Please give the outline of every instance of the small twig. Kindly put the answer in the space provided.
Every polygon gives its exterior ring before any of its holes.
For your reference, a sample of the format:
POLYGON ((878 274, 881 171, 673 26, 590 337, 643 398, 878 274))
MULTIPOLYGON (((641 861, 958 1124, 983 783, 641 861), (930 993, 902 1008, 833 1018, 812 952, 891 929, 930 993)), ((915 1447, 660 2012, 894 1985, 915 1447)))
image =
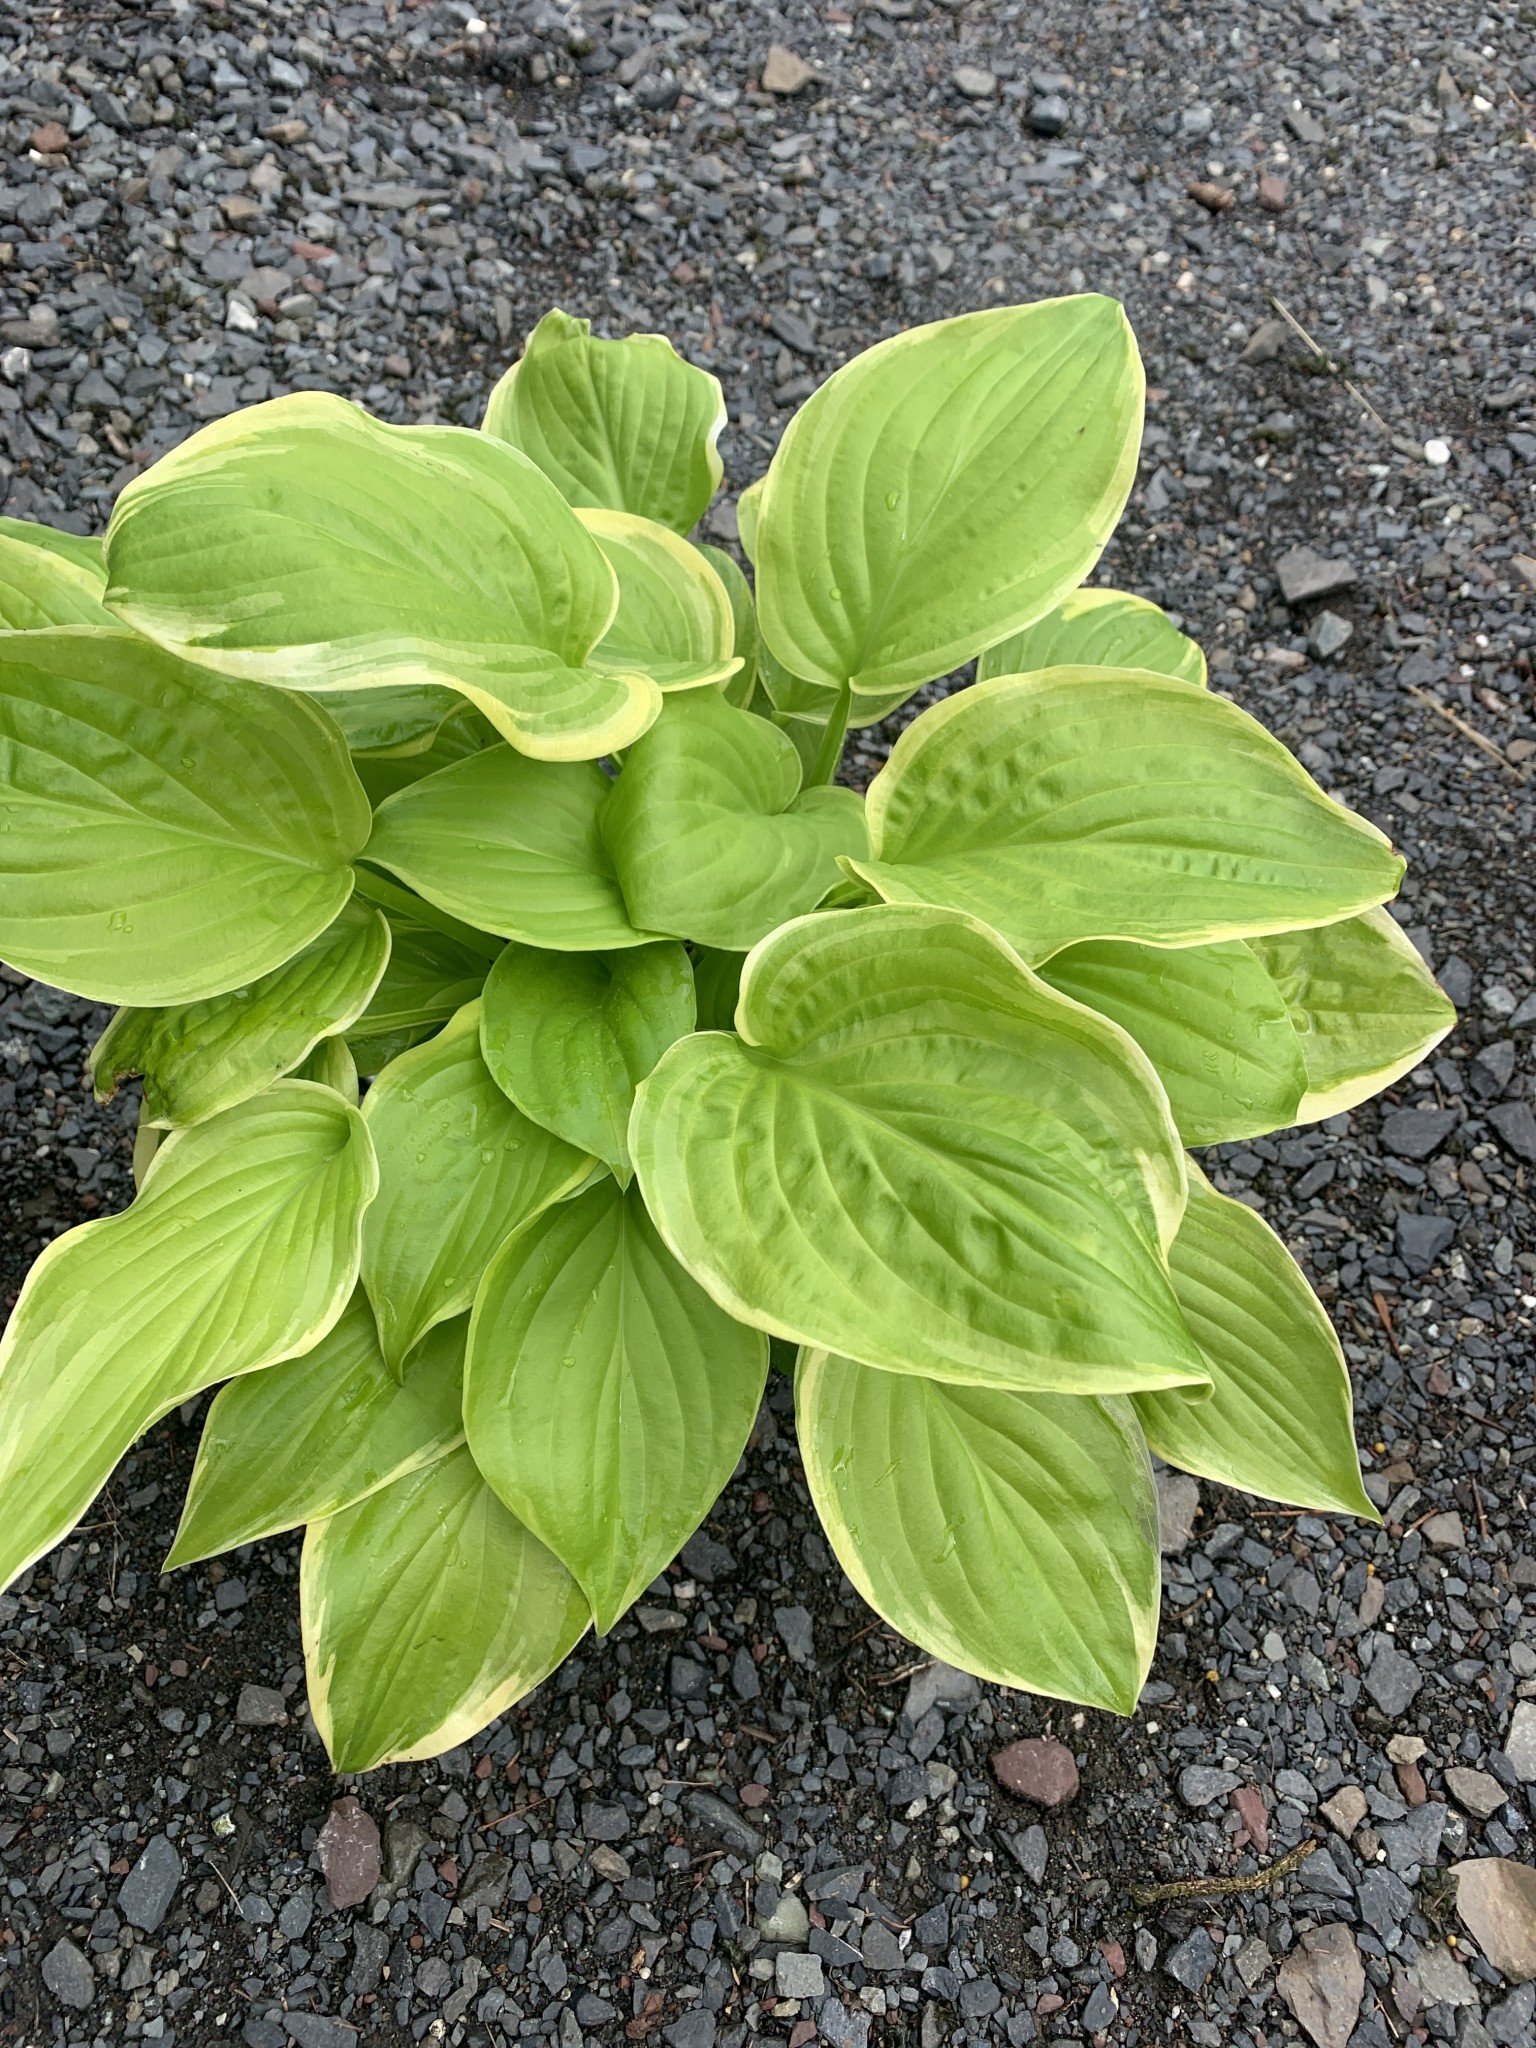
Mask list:
POLYGON ((893 1671, 875 1677, 874 1682, 878 1687, 888 1687, 899 1683, 929 1668, 933 1660, 926 1658, 901 1666, 893 1671))
POLYGON ((1394 1327, 1390 1308, 1380 1290, 1373 1292, 1372 1300, 1395 1357, 1401 1360, 1402 1354, 1394 1327))
POLYGON ((1216 1876, 1128 1887, 1131 1899, 1136 1906, 1142 1907, 1166 1901, 1210 1895, 1246 1894, 1261 1891, 1298 1868, 1320 1845, 1310 1839, 1265 1868, 1252 1874, 1226 1877, 1216 1876))
POLYGON ((1471 1482, 1471 1486, 1478 1523, 1482 1540, 1486 1544, 1489 1539, 1489 1533, 1486 1515, 1475 1477, 1471 1482))
POLYGON ((1354 382, 1343 374, 1341 366, 1327 353, 1277 296, 1270 294, 1270 303, 1313 353, 1331 375, 1338 378, 1343 387, 1390 439, 1409 439, 1406 435, 1400 436, 1354 382))
POLYGON ((202 1859, 227 1892, 238 1913, 240 1909, 240 1902, 223 1870, 211 1856, 205 1855, 202 1859))
POLYGON ((1431 693, 1418 685, 1404 685, 1410 695, 1441 717, 1463 736, 1501 766, 1520 783, 1524 784, 1528 779, 1526 772, 1509 758, 1498 746, 1431 693))

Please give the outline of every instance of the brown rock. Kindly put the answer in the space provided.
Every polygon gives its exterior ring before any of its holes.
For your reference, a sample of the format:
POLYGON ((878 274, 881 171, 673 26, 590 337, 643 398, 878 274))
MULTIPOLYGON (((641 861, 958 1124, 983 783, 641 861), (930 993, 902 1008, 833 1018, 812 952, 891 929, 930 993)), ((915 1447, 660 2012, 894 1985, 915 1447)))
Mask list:
POLYGON ((1277 1985, 1284 2002, 1308 2037, 1320 2048, 1344 2048, 1356 2026, 1366 1978, 1353 1935, 1347 1927, 1336 1923, 1309 1930, 1286 1958, 1277 1975, 1277 1985))
POLYGON ((1258 203, 1261 209, 1272 214, 1278 214, 1284 211, 1288 202, 1288 185, 1286 179, 1275 173, 1265 173, 1260 178, 1258 188, 1258 203))
POLYGON ((1399 1762, 1395 1767, 1395 1773, 1403 1798, 1410 1807, 1424 1806, 1429 1796, 1426 1782, 1417 1762, 1399 1762))
POLYGON ((60 154, 68 148, 69 136, 64 127, 54 120, 41 124, 30 136, 30 147, 42 154, 60 154))
POLYGON ((1356 1785, 1344 1785, 1322 1806, 1321 1811, 1340 1836, 1349 1839, 1364 1819, 1368 1810, 1368 1803, 1362 1790, 1356 1785))
POLYGON ((802 90, 816 75, 814 67, 786 46, 776 43, 771 45, 763 66, 761 80, 764 91, 780 96, 791 96, 802 90))
POLYGON ((318 1837, 317 1848, 332 1905, 341 1910, 365 1902, 379 1882, 381 1871, 381 1848, 378 1828, 355 1797, 349 1796, 334 1801, 318 1837))
POLYGON ((1220 214, 1230 210, 1235 203, 1235 195, 1232 190, 1208 181, 1197 181, 1189 184, 1186 189, 1189 196, 1208 212, 1220 214))
POLYGON ((1045 1737, 1017 1741, 992 1756, 992 1767, 1001 1786, 1038 1805, 1053 1809, 1068 1804, 1079 1790, 1079 1772, 1073 1754, 1063 1743, 1045 1737))
POLYGON ((1445 1773, 1447 1789, 1461 1806, 1478 1819, 1487 1819, 1505 1803, 1507 1795, 1500 1783, 1488 1773, 1464 1766, 1453 1766, 1445 1773))
POLYGON ((1457 1880, 1457 1914, 1489 1962, 1510 1981, 1519 1983, 1536 1978, 1536 1870, 1507 1859, 1479 1858, 1452 1865, 1452 1874, 1457 1880))
POLYGON ((1268 1811, 1262 1792, 1257 1787, 1240 1787, 1230 1795, 1232 1805, 1238 1814, 1257 1855, 1262 1857, 1267 1853, 1269 1842, 1268 1811))

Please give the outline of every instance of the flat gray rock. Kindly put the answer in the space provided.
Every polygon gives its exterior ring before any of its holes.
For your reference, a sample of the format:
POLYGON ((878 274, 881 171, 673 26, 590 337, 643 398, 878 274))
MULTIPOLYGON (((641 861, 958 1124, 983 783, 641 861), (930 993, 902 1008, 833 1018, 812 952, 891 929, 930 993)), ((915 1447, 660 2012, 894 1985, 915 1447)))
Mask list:
POLYGON ((1282 596, 1288 605, 1297 606, 1326 597, 1353 586, 1358 579, 1356 569, 1347 560, 1326 558, 1313 548, 1303 546, 1290 550, 1276 561, 1275 568, 1282 596))
POLYGON ((1423 1685, 1423 1675, 1409 1657, 1399 1649, 1392 1637, 1378 1636, 1374 1655, 1365 1675, 1365 1687, 1371 1698, 1385 1715, 1395 1718, 1406 1711, 1423 1685))
POLYGON ((118 1907, 124 1918, 144 1932, 153 1933, 160 1927, 170 1907, 182 1875, 182 1861, 177 1851, 165 1835, 156 1835, 146 1846, 124 1881, 118 1896, 118 1907))
POLYGON ((1523 1700, 1516 1705, 1504 1742, 1504 1751, 1517 1775, 1524 1784, 1536 1783, 1536 1701, 1523 1700))
POLYGON ((95 1995, 96 1982, 90 1961, 68 1938, 60 1938, 44 1958, 41 1972, 46 1986, 60 2004, 78 2010, 83 2010, 90 2005, 95 1995))

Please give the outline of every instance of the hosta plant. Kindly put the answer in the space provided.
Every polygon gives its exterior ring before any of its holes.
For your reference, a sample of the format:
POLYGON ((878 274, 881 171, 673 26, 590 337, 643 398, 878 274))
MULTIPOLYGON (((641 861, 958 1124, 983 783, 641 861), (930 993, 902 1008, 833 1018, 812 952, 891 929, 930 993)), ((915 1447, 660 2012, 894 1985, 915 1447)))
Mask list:
POLYGON ((719 385, 654 336, 607 342, 555 312, 493 393, 482 429, 386 426, 332 395, 285 396, 206 426, 122 491, 103 543, 6 522, 0 540, 0 953, 17 969, 118 1008, 92 1057, 97 1092, 143 1077, 137 1199, 50 1244, 25 1284, 0 1354, 0 1582, 14 1579, 77 1522, 128 1447, 164 1413, 214 1385, 170 1567, 305 1525, 300 1598, 313 1716, 340 1769, 432 1755, 464 1739, 547 1675, 589 1628, 608 1632, 702 1522, 742 1456, 774 1355, 792 1373, 805 1478, 838 1561, 867 1601, 921 1647, 993 1681, 1129 1712, 1153 1654, 1159 1583, 1151 1453, 1208 1478, 1318 1511, 1365 1514, 1342 1350, 1296 1264, 1257 1213, 1217 1192, 1190 1151, 1331 1116, 1404 1074, 1447 1029, 1452 1012, 1386 911, 1403 866, 1379 831, 1328 796, 1252 717, 1208 688, 1200 650, 1152 604, 1086 583, 1127 499, 1139 454, 1143 375, 1120 307, 1085 296, 969 315, 897 336, 849 362, 806 403, 738 510, 750 580, 732 556, 689 538, 721 481, 719 385), (864 799, 834 781, 846 735, 975 659, 975 677, 911 719, 864 799))

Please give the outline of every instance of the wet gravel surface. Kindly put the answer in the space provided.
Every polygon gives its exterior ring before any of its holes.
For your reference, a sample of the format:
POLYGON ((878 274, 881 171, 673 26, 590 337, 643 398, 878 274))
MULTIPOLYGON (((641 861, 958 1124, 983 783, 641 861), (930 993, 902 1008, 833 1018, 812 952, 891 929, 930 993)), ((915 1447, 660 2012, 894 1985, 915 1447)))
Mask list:
MULTIPOLYGON (((175 1418, 125 1462, 84 1528, 0 1603, 0 2042, 351 2044, 662 2041, 674 2048, 1075 2040, 1176 2043, 1529 2043, 1536 1989, 1517 1983, 1536 1908, 1511 1896, 1502 1940, 1458 1925, 1447 1867, 1465 1856, 1531 1863, 1536 1794, 1536 1427, 1532 1414, 1536 1137, 1536 534, 1536 258, 1531 227, 1536 48, 1530 7, 1231 0, 1222 9, 1128 4, 522 5, 364 4, 20 4, 0 24, 0 493, 5 511, 97 528, 121 482, 203 420, 294 387, 337 388, 390 418, 477 421, 487 388, 548 305, 668 333, 727 383, 729 484, 758 475, 791 408, 846 354, 908 322, 1087 285, 1127 300, 1153 387, 1141 483, 1102 573, 1171 607, 1209 649, 1214 681, 1279 731, 1320 779, 1390 830, 1412 862, 1400 911, 1464 1013, 1454 1037, 1378 1106, 1219 1155, 1215 1175, 1283 1230, 1336 1316, 1353 1366, 1376 1529, 1270 1509, 1169 1476, 1163 1641, 1142 1708, 1129 1725, 960 1681, 870 1622, 815 1533, 779 1381, 737 1482, 649 1601, 487 1736, 436 1763, 337 1782, 305 1720, 293 1541, 160 1579, 197 1424, 175 1418), (1136 1908, 1128 1883, 1255 1872, 1309 1839, 1320 1848, 1273 1887, 1136 1908)), ((105 1013, 9 976, 0 987, 1 1307, 46 1241, 128 1195, 129 1107, 91 1108, 82 1062, 105 1013)), ((862 738, 853 771, 869 773, 889 731, 862 738)))

